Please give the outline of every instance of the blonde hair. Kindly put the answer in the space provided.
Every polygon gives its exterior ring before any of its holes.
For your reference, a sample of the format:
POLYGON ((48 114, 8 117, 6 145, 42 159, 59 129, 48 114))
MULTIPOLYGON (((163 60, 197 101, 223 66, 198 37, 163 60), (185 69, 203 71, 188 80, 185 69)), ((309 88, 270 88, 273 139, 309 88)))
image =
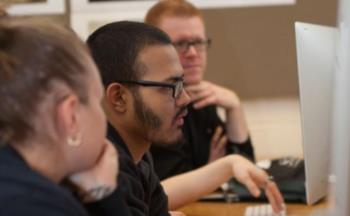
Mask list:
POLYGON ((86 76, 89 70, 85 64, 84 57, 89 55, 87 47, 78 38, 74 33, 62 27, 47 23, 36 21, 12 20, 9 18, 0 23, 0 127, 0 139, 7 141, 15 141, 19 142, 29 137, 29 134, 37 133, 33 126, 35 118, 40 118, 37 114, 39 103, 45 99, 44 95, 54 90, 52 84, 57 81, 63 83, 73 90, 78 96, 82 103, 88 103, 86 76))

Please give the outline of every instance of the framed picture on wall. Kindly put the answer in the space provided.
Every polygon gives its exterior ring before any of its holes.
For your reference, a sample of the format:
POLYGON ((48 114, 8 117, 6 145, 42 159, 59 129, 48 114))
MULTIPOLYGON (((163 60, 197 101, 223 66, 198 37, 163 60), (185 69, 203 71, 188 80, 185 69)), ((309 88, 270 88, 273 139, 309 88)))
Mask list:
POLYGON ((7 9, 7 11, 10 15, 15 16, 39 15, 48 15, 61 14, 65 13, 65 0, 29 0, 25 1, 17 1, 20 3, 16 3, 16 1, 10 2, 12 3, 7 9))
MULTIPOLYGON (((125 20, 142 21, 146 13, 151 6, 157 2, 157 0, 70 0, 71 8, 71 26, 78 34, 81 38, 85 40, 89 34, 102 25, 114 21, 125 20)), ((296 3, 296 0, 188 0, 197 7, 203 9, 215 8, 236 7, 268 6, 275 5, 291 5, 296 3)))

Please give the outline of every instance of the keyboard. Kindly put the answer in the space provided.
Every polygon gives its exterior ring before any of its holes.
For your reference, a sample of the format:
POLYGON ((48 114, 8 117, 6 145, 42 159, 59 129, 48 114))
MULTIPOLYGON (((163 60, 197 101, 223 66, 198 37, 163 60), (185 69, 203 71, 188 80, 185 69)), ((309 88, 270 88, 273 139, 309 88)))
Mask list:
POLYGON ((286 216, 286 210, 278 214, 275 214, 272 209, 271 205, 267 204, 262 204, 264 205, 258 205, 248 206, 245 210, 245 216, 286 216))

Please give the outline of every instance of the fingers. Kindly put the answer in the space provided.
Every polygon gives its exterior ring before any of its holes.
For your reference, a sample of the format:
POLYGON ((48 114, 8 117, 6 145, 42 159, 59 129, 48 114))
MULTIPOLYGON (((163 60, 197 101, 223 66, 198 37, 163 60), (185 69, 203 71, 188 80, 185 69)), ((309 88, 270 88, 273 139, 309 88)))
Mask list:
POLYGON ((220 138, 222 137, 223 129, 221 126, 219 126, 216 128, 211 140, 211 146, 212 148, 216 148, 218 145, 220 138))
POLYGON ((194 108, 199 109, 205 107, 209 105, 216 105, 222 107, 226 109, 230 109, 240 107, 240 100, 236 93, 231 90, 221 86, 216 85, 207 81, 201 81, 200 83, 192 85, 186 86, 185 88, 187 92, 190 96, 191 100, 195 102, 194 108))
POLYGON ((196 92, 190 92, 189 94, 191 98, 191 100, 197 102, 205 99, 206 98, 207 98, 214 94, 215 93, 211 90, 213 89, 204 89, 204 90, 196 92))
POLYGON ((258 186, 252 179, 253 178, 248 177, 245 181, 242 182, 246 187, 251 194, 255 197, 259 197, 261 193, 261 192, 258 186))
POLYGON ((228 138, 227 137, 226 135, 222 135, 217 145, 217 149, 221 150, 220 151, 224 149, 225 149, 225 147, 227 143, 228 138))
POLYGON ((78 173, 75 173, 69 177, 69 178, 74 185, 76 185, 79 190, 78 193, 81 198, 84 202, 89 202, 96 201, 108 195, 114 191, 117 186, 118 160, 117 152, 115 148, 111 142, 106 139, 104 143, 103 149, 101 154, 93 167, 78 173))
POLYGON ((226 152, 225 149, 225 148, 227 141, 227 136, 222 132, 224 132, 222 127, 220 126, 218 126, 215 130, 215 131, 211 139, 211 146, 210 151, 209 162, 215 161, 215 160, 224 156, 226 152))
POLYGON ((283 210, 284 201, 282 196, 274 181, 270 179, 266 172, 256 167, 254 172, 252 173, 252 177, 259 186, 260 188, 264 189, 267 198, 272 207, 273 211, 276 213, 278 213, 283 210))
POLYGON ((284 210, 284 200, 279 190, 278 189, 276 184, 272 181, 268 181, 267 185, 265 189, 265 193, 275 213, 279 213, 280 211, 284 210))
MULTIPOLYGON (((113 145, 109 140, 105 139, 106 147, 100 161, 98 163, 99 168, 101 173, 109 173, 109 175, 114 176, 112 175, 117 176, 119 170, 118 153, 116 149, 113 145)), ((118 181, 114 181, 115 180, 111 178, 108 178, 106 179, 113 182, 108 183, 110 184, 115 183, 118 181)))
POLYGON ((109 170, 114 173, 117 174, 119 165, 118 160, 118 154, 116 149, 113 145, 109 140, 105 139, 104 142, 105 145, 103 150, 98 160, 95 165, 95 167, 94 169, 100 171, 98 172, 102 172, 105 170, 109 170))
POLYGON ((214 85, 208 82, 204 81, 203 81, 199 83, 199 84, 187 86, 186 89, 190 96, 192 101, 195 101, 194 108, 195 108, 199 109, 209 105, 215 104, 217 96, 216 98, 215 94, 216 95, 214 88, 214 85))
POLYGON ((216 104, 217 99, 216 95, 212 94, 212 95, 194 103, 194 108, 199 109, 200 109, 207 106, 216 104))
POLYGON ((284 201, 282 196, 275 182, 268 176, 266 172, 252 164, 251 162, 240 156, 233 156, 234 160, 233 163, 234 175, 237 180, 247 187, 250 193, 255 197, 260 196, 260 189, 258 188, 264 189, 266 195, 275 213, 280 213, 284 208, 284 201))
POLYGON ((202 91, 207 88, 207 83, 204 81, 201 82, 197 84, 191 85, 186 86, 185 88, 187 92, 192 93, 196 93, 202 91))
POLYGON ((188 87, 186 90, 189 94, 191 98, 191 100, 195 102, 194 105, 194 107, 198 109, 213 104, 215 104, 216 98, 214 88, 213 90, 212 86, 205 84, 199 84, 197 85, 188 87))
POLYGON ((112 161, 118 164, 118 153, 116 149, 112 143, 107 139, 105 139, 106 147, 104 153, 105 156, 103 157, 110 161, 112 161))
MULTIPOLYGON (((269 182, 265 183, 265 188, 263 188, 265 192, 265 194, 272 208, 275 213, 279 213, 284 210, 284 202, 283 198, 278 189, 275 183, 276 182, 268 181, 269 182)), ((261 193, 258 185, 260 185, 259 181, 254 181, 253 179, 249 178, 248 178, 245 183, 245 184, 247 188, 254 197, 259 197, 261 193)), ((261 185, 260 188, 262 188, 261 185)))

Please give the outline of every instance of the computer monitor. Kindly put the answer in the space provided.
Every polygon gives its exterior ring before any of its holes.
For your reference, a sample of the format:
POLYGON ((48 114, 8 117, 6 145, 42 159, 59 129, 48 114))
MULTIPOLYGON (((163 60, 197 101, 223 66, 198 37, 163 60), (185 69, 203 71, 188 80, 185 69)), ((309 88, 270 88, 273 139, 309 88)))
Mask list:
POLYGON ((305 166, 306 181, 305 184, 306 188, 307 204, 313 204, 325 196, 328 191, 328 180, 330 164, 330 139, 331 125, 332 89, 333 71, 335 55, 335 44, 336 30, 335 28, 305 23, 298 22, 295 24, 297 51, 298 74, 299 82, 299 89, 301 116, 302 138, 305 166))
POLYGON ((334 205, 333 212, 328 215, 345 216, 350 216, 350 133, 350 56, 350 1, 346 0, 339 0, 338 3, 339 6, 338 11, 338 28, 335 71, 333 116, 332 133, 332 151, 333 149, 332 170, 336 174, 335 193, 330 197, 334 198, 334 205))

